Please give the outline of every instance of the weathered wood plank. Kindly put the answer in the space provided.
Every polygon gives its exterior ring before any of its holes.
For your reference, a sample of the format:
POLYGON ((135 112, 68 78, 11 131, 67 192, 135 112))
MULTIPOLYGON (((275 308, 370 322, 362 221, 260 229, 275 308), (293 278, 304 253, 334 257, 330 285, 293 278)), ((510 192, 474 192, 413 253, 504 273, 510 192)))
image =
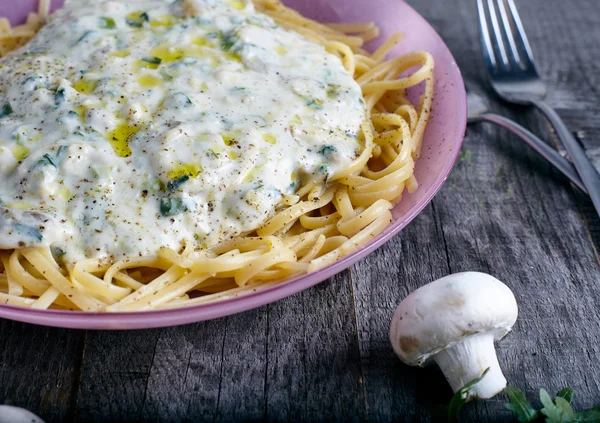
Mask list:
MULTIPOLYGON (((510 156, 499 151, 488 157, 489 151, 482 147, 483 140, 501 142, 496 131, 487 128, 467 140, 466 147, 471 153, 471 160, 456 167, 455 176, 468 182, 453 192, 444 189, 435 202, 448 245, 450 266, 453 271, 474 270, 486 271, 505 281, 515 291, 520 307, 520 318, 514 331, 502 346, 499 355, 509 381, 531 393, 544 386, 554 392, 566 385, 573 386, 580 394, 579 405, 592 406, 600 397, 600 370, 588 365, 590 358, 597 363, 600 358, 597 346, 600 341, 599 310, 600 294, 594 285, 600 274, 590 241, 576 206, 566 187, 548 188, 549 180, 536 173, 538 157, 533 156, 529 167, 511 163, 510 156), (494 162, 497 171, 480 172, 478 163, 494 162)), ((489 404, 474 409, 472 421, 477 421, 489 410, 488 419, 502 412, 501 404, 494 408, 489 404)))
POLYGON ((265 392, 267 356, 267 323, 268 319, 267 306, 238 315, 229 317, 223 348, 223 360, 217 409, 216 421, 259 421, 264 418, 266 399, 265 392))
MULTIPOLYGON (((554 392, 567 384, 576 389, 575 409, 599 404, 600 397, 600 289, 596 286, 600 272, 593 246, 600 247, 600 221, 587 198, 573 190, 568 181, 520 141, 494 127, 483 125, 470 129, 461 157, 447 184, 433 202, 404 232, 365 260, 327 282, 283 301, 229 318, 176 328, 131 332, 88 332, 84 347, 84 332, 51 329, 0 321, 0 402, 24 406, 50 421, 231 421, 235 420, 314 421, 431 421, 435 407, 448 401, 451 393, 438 368, 417 369, 404 366, 393 354, 388 338, 389 320, 398 301, 418 286, 451 272, 474 270, 491 272, 515 290, 521 314, 514 331, 498 345, 498 356, 509 381, 535 399, 540 386, 554 392)), ((600 169, 600 117, 599 89, 600 17, 596 0, 533 0, 517 2, 542 74, 549 87, 548 99, 579 138, 600 169)), ((409 0, 437 29, 451 48, 465 76, 480 86, 487 87, 479 55, 475 4, 459 0, 409 0)), ((504 396, 466 406, 464 422, 513 421, 510 413, 503 409, 504 396)), ((527 108, 509 108, 490 97, 492 108, 513 118, 555 143, 549 125, 538 113, 527 108)))
POLYGON ((352 275, 361 357, 369 421, 401 421, 408 418, 415 419, 423 414, 423 408, 429 409, 436 403, 444 403, 450 391, 442 375, 430 369, 423 371, 402 365, 393 352, 389 340, 389 326, 392 315, 399 301, 423 283, 446 275, 449 271, 446 259, 445 245, 442 232, 431 205, 404 231, 365 260, 352 267, 352 275))
MULTIPOLYGON (((449 181, 435 200, 431 219, 424 213, 396 239, 378 251, 373 259, 354 265, 359 295, 368 306, 357 300, 357 317, 359 326, 366 327, 365 336, 360 337, 365 380, 376 380, 368 389, 369 419, 375 421, 392 420, 395 412, 418 421, 428 421, 432 404, 449 399, 449 392, 438 385, 444 383, 436 369, 416 370, 397 364, 397 372, 393 371, 395 358, 387 340, 387 324, 396 304, 385 304, 385 298, 403 297, 392 284, 402 281, 412 289, 437 277, 423 270, 423 263, 410 264, 411 253, 402 247, 405 242, 415 242, 415 236, 425 240, 441 226, 448 253, 448 263, 439 260, 434 265, 439 274, 449 265, 450 271, 477 270, 489 272, 506 281, 517 294, 521 307, 521 318, 515 330, 498 348, 498 354, 510 382, 536 397, 538 388, 545 386, 551 393, 567 385, 573 386, 580 395, 575 407, 595 406, 600 398, 599 370, 591 367, 589 359, 598 362, 600 334, 598 305, 600 296, 594 284, 600 273, 586 229, 574 197, 569 182, 520 142, 495 128, 485 126, 469 130, 461 158, 449 181), (408 281, 395 269, 389 270, 394 254, 385 254, 388 248, 397 250, 396 260, 408 267, 408 281), (374 353, 378 363, 371 367, 363 362, 374 353), (423 377, 423 392, 413 380, 423 377), (394 396, 396 403, 390 397, 394 386, 398 386, 394 396), (429 222, 438 219, 439 225, 429 222)), ((478 60, 476 13, 472 4, 457 2, 458 8, 447 7, 447 1, 414 1, 414 5, 437 27, 454 53, 466 77, 484 84, 485 78, 478 60)), ((579 130, 573 117, 589 132, 596 131, 597 101, 579 87, 565 86, 559 65, 572 65, 568 60, 574 44, 568 44, 571 50, 553 49, 553 39, 565 35, 556 33, 544 38, 534 29, 531 43, 546 50, 559 50, 561 57, 553 57, 550 65, 541 68, 545 77, 552 76, 549 100, 554 103, 574 130, 579 130), (563 83, 560 97, 553 87, 563 83)), ((465 421, 511 421, 511 415, 503 408, 504 396, 470 406, 464 414, 465 421)), ((519 119, 527 126, 549 139, 551 135, 548 125, 537 113, 521 109, 515 113, 493 101, 497 109, 519 119)), ((523 11, 525 22, 541 8, 539 2, 528 2, 529 9, 523 11)), ((421 247, 431 260, 438 246, 434 243, 421 247)), ((598 5, 582 1, 582 13, 591 13, 598 5)), ((552 19, 541 20, 548 27, 561 16, 555 9, 552 19)), ((575 5, 560 4, 563 13, 575 5)), ((544 10, 552 10, 555 1, 544 10)))
POLYGON ((0 404, 7 404, 22 407, 33 411, 47 421, 68 421, 72 416, 74 409, 73 399, 78 385, 80 360, 85 335, 85 331, 73 331, 42 327, 4 320, 0 320, 0 404))
POLYGON ((99 331, 90 331, 87 336, 81 369, 81 377, 76 402, 75 421, 136 421, 140 419, 152 364, 159 338, 160 332, 155 330, 145 330, 143 331, 121 331, 117 332, 99 331))
MULTIPOLYGON (((351 284, 347 270, 324 283, 304 292, 305 345, 306 405, 306 421, 331 421, 336 420, 348 422, 358 421, 364 418, 365 410, 363 377, 360 360, 351 284)), ((272 404, 271 408, 276 409, 277 404, 272 404)))
MULTIPOLYGON (((541 6, 534 2, 518 2, 529 34, 540 72, 548 83, 548 102, 555 107, 568 126, 584 146, 588 155, 600 171, 600 103, 598 99, 600 95, 600 66, 597 59, 600 55, 600 16, 597 2, 593 0, 577 0, 570 2, 552 1, 541 6)), ((586 222, 596 249, 600 248, 600 219, 588 198, 576 192, 577 205, 586 222)), ((538 117, 523 120, 525 124, 544 122, 538 117)))
POLYGON ((223 348, 228 326, 228 319, 220 319, 215 321, 157 330, 160 334, 150 371, 143 405, 142 416, 144 421, 167 421, 172 419, 198 421, 215 420, 221 382, 223 348))
POLYGON ((310 389, 308 371, 306 364, 306 341, 307 331, 305 301, 311 299, 313 289, 308 291, 279 301, 268 306, 269 314, 267 354, 266 394, 267 398, 266 411, 266 418, 271 421, 308 421, 306 402, 307 392, 310 389))
POLYGON ((215 420, 221 380, 221 363, 227 320, 221 319, 216 321, 171 328, 130 332, 93 332, 87 341, 82 370, 82 377, 77 403, 79 421, 167 421, 172 419, 215 420))
POLYGON ((130 340, 126 333, 93 332, 86 346, 81 387, 77 402, 79 421, 137 420, 150 421, 181 420, 206 421, 262 420, 267 415, 270 420, 331 420, 341 416, 350 421, 358 420, 364 413, 359 355, 354 322, 351 288, 347 274, 342 274, 329 283, 270 306, 220 320, 175 328, 136 332, 130 340), (106 368, 106 363, 115 361, 122 357, 115 368, 106 368), (118 395, 120 400, 111 402, 118 395))

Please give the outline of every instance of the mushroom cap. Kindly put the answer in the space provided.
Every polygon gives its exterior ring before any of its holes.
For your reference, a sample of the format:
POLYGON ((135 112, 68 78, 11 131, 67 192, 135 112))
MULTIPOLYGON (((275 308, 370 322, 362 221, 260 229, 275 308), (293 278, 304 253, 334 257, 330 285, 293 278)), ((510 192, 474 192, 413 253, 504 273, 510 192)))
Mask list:
POLYGON ((430 357, 440 351, 474 334, 483 333, 493 333, 495 341, 503 338, 510 330, 517 318, 518 310, 515 298, 511 290, 497 279, 485 273, 473 272, 465 272, 447 276, 430 283, 414 291, 400 303, 393 317, 390 332, 390 338, 394 351, 402 361, 410 365, 427 365, 430 357))
POLYGON ((44 423, 44 421, 36 415, 29 411, 25 409, 18 407, 6 405, 0 405, 0 423, 44 423))

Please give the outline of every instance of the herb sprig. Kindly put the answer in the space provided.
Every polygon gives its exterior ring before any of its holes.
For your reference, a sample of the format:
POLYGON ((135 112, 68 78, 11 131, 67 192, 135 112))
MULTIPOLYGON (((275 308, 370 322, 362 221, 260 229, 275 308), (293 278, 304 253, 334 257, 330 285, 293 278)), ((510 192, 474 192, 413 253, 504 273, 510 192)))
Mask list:
POLYGON ((479 383, 486 375, 489 372, 490 368, 487 368, 482 374, 482 375, 466 384, 458 391, 454 394, 449 404, 448 409, 448 421, 452 423, 457 423, 459 420, 459 415, 462 407, 472 399, 469 393, 472 387, 479 383))
POLYGON ((600 422, 600 406, 581 412, 575 412, 572 407, 571 403, 574 393, 573 388, 567 387, 558 392, 554 401, 545 389, 540 389, 539 397, 543 407, 539 411, 535 409, 527 399, 524 393, 515 387, 507 387, 506 389, 510 402, 504 406, 514 412, 518 421, 522 423, 546 422, 547 423, 596 423, 600 422))
MULTIPOLYGON (((538 409, 534 407, 523 392, 517 388, 508 385, 505 391, 509 399, 509 403, 505 404, 505 408, 513 412, 517 420, 521 423, 600 423, 600 406, 595 407, 581 412, 575 412, 571 405, 574 394, 574 390, 569 387, 564 388, 558 392, 553 400, 548 392, 544 389, 540 389, 539 397, 542 408, 538 409)), ((464 387, 455 393, 448 406, 448 421, 452 423, 458 422, 461 409, 470 399, 468 394, 469 390, 483 379, 487 373, 489 369, 486 369, 482 375, 466 384, 464 387)))

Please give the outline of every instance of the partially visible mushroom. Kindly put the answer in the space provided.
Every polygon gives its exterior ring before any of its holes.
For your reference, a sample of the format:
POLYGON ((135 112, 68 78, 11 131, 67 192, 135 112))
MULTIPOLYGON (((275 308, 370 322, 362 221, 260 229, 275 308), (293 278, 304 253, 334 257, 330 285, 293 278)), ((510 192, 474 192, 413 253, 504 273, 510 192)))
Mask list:
POLYGON ((423 366, 436 361, 455 393, 467 383, 479 377, 488 368, 490 369, 486 376, 470 390, 469 397, 490 398, 505 389, 506 381, 499 365, 494 346, 494 341, 503 338, 510 330, 516 321, 518 312, 516 300, 511 290, 497 279, 487 274, 475 272, 467 272, 450 275, 435 281, 418 289, 405 298, 399 305, 392 319, 390 337, 393 349, 404 363, 415 366, 423 366))
POLYGON ((22 408, 13 406, 5 405, 0 405, 0 423, 44 423, 44 421, 36 415, 29 411, 22 408))

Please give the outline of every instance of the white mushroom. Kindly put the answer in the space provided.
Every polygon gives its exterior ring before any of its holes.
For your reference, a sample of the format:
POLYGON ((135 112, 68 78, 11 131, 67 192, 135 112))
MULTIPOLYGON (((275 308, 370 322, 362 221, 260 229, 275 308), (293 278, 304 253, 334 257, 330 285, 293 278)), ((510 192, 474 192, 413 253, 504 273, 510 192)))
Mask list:
POLYGON ((0 423, 44 423, 44 421, 40 418, 31 412, 22 408, 13 406, 5 405, 0 405, 0 423))
POLYGON ((503 390, 507 384, 500 368, 494 347, 494 341, 503 338, 510 330, 517 318, 518 311, 515 298, 511 290, 499 280, 487 274, 475 272, 466 272, 448 276, 423 286, 406 297, 399 305, 392 319, 390 337, 393 349, 404 363, 415 366, 423 366, 436 361, 455 393, 467 383, 481 376, 485 369, 490 369, 486 376, 470 390, 469 397, 490 398, 503 390))

